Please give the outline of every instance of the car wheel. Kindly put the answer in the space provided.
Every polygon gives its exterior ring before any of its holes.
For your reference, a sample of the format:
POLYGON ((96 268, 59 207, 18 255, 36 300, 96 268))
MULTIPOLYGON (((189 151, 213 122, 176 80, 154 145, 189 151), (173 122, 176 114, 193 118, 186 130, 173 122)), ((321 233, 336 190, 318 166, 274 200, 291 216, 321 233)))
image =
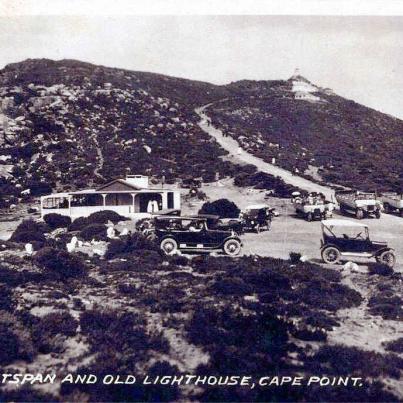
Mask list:
POLYGON ((388 203, 385 203, 384 206, 384 212, 388 214, 389 212, 390 214, 390 207, 388 203))
POLYGON ((357 209, 356 212, 356 218, 360 220, 364 217, 364 211, 361 209, 357 209))
POLYGON ((310 222, 313 220, 313 216, 312 213, 308 213, 307 216, 307 221, 310 222))
POLYGON ((178 245, 176 241, 172 238, 166 238, 161 241, 160 246, 161 250, 167 255, 172 255, 176 253, 178 249, 178 245))
POLYGON ((322 258, 325 263, 330 264, 337 264, 340 260, 341 255, 339 250, 337 248, 328 246, 330 247, 325 247, 322 251, 322 258))
POLYGON ((392 251, 388 250, 390 251, 385 251, 379 255, 378 262, 379 262, 386 265, 391 268, 395 265, 396 259, 395 255, 392 251))
POLYGON ((239 241, 235 239, 229 239, 224 243, 223 248, 224 253, 230 256, 235 256, 239 254, 241 250, 241 245, 239 241))

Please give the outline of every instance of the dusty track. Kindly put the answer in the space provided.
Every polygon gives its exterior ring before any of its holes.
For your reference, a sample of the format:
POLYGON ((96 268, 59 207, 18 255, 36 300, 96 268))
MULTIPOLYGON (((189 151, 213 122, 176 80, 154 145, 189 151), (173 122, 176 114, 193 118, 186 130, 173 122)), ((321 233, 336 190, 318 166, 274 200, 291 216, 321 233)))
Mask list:
POLYGON ((237 161, 254 165, 261 171, 273 175, 281 177, 286 183, 311 191, 322 192, 330 201, 334 196, 334 191, 329 187, 322 186, 306 179, 295 175, 288 171, 275 165, 270 164, 255 156, 243 150, 239 153, 240 146, 238 142, 229 136, 224 137, 223 132, 209 123, 210 119, 206 113, 206 109, 213 104, 209 104, 195 109, 195 112, 199 115, 201 119, 199 123, 200 128, 208 134, 216 139, 221 146, 230 153, 232 159, 236 162, 237 161))

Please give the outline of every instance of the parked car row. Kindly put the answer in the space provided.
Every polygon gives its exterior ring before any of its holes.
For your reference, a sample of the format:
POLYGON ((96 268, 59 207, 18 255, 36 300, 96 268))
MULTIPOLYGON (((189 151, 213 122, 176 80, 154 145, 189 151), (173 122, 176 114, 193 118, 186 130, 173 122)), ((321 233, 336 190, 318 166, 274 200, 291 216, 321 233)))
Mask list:
MULTIPOLYGON (((241 212, 238 218, 221 219, 218 215, 205 214, 184 216, 170 214, 157 216, 152 219, 141 221, 138 229, 158 242, 162 251, 168 255, 172 255, 180 251, 193 252, 221 250, 225 254, 229 256, 236 256, 240 254, 243 245, 240 236, 247 231, 252 231, 258 233, 263 230, 270 230, 272 220, 276 213, 274 209, 264 203, 257 205, 251 205, 241 212)), ((344 258, 354 257, 367 258, 374 258, 378 262, 393 268, 396 261, 394 250, 388 246, 386 242, 374 241, 370 240, 368 225, 344 219, 330 219, 333 209, 321 194, 310 194, 305 198, 307 203, 294 201, 296 208, 307 206, 317 206, 320 210, 318 217, 321 221, 322 234, 321 245, 321 255, 324 262, 330 264, 337 264, 344 258), (307 200, 308 196, 314 200, 307 200)), ((338 200, 346 200, 365 201, 365 204, 355 203, 360 209, 364 204, 367 208, 365 216, 372 214, 376 215, 377 203, 367 203, 368 200, 377 200, 366 194, 357 194, 353 197, 344 193, 338 200), (376 207, 367 209, 371 205, 376 207)), ((300 195, 294 194, 296 199, 300 195)), ((314 220, 316 215, 312 212, 314 220)))

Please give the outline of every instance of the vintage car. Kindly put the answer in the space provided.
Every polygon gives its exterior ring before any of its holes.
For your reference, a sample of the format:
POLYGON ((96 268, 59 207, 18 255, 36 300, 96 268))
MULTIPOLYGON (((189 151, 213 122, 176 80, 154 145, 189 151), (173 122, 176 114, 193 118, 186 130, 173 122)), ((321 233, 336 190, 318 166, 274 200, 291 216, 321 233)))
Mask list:
POLYGON ((360 257, 363 258, 375 258, 378 263, 382 263, 392 268, 396 261, 394 250, 388 246, 386 242, 371 241, 369 235, 368 226, 364 224, 348 220, 336 219, 330 219, 321 221, 322 227, 321 255, 324 262, 330 264, 338 264, 342 258, 360 257))
POLYGON ((202 183, 202 179, 200 178, 186 177, 188 178, 184 178, 181 182, 181 187, 183 188, 194 189, 198 189, 201 187, 202 183))
POLYGON ((340 212, 344 214, 347 213, 353 214, 357 219, 361 219, 367 217, 374 216, 379 219, 381 216, 382 205, 381 201, 377 199, 376 193, 372 192, 363 192, 352 190, 343 190, 341 191, 336 191, 335 196, 340 208, 340 212))
POLYGON ((247 205, 246 209, 241 212, 240 216, 241 224, 243 228, 243 231, 254 231, 258 233, 263 229, 269 230, 271 226, 272 219, 275 214, 274 211, 275 209, 270 207, 266 204, 247 205))
POLYGON ((155 228, 155 236, 160 245, 161 249, 168 255, 175 254, 178 250, 185 251, 206 251, 221 250, 226 254, 230 256, 235 256, 239 254, 242 247, 242 243, 238 236, 232 231, 217 229, 210 229, 208 225, 209 218, 201 216, 163 216, 154 218, 155 228))
POLYGON ((334 204, 326 199, 324 195, 320 193, 312 192, 306 196, 302 196, 299 192, 293 192, 292 197, 292 202, 294 206, 296 214, 301 217, 305 218, 307 221, 320 220, 333 217, 332 216, 334 208, 334 204))
POLYGON ((394 212, 398 213, 402 218, 403 216, 403 195, 401 192, 400 194, 396 193, 389 192, 387 193, 382 193, 380 197, 381 202, 383 203, 384 211, 386 213, 390 213, 394 212))

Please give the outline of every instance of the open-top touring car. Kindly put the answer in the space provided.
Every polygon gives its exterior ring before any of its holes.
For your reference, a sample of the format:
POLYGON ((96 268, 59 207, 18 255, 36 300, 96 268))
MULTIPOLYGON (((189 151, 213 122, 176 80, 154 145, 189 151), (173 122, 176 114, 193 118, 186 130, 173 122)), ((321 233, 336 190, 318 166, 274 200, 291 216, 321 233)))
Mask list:
POLYGON ((365 217, 374 216, 379 219, 381 216, 382 203, 378 200, 375 192, 363 192, 351 190, 343 190, 341 191, 336 191, 335 196, 340 208, 340 212, 344 214, 347 213, 354 214, 357 219, 361 219, 365 217))
POLYGON ((332 217, 332 212, 334 208, 334 204, 326 199, 324 195, 320 193, 312 192, 306 196, 302 196, 299 192, 293 192, 291 201, 294 205, 295 211, 297 215, 304 218, 308 221, 319 220, 328 218, 332 217))
POLYGON ((381 202, 382 201, 385 213, 389 213, 396 212, 402 217, 403 217, 403 193, 393 193, 390 192, 386 193, 382 193, 380 197, 381 202))
POLYGON ((364 224, 348 220, 336 219, 330 219, 321 221, 322 227, 321 255, 324 262, 330 264, 338 264, 342 258, 360 257, 363 258, 375 258, 378 263, 382 263, 390 267, 394 266, 396 259, 393 248, 388 247, 387 242, 374 241, 370 240, 368 226, 364 224))
POLYGON ((155 226, 155 236, 162 250, 169 255, 175 254, 178 250, 185 251, 206 251, 221 250, 226 254, 230 256, 235 256, 239 254, 242 247, 242 243, 238 236, 232 231, 217 229, 210 229, 208 225, 208 218, 197 216, 162 216, 154 218, 155 226))

